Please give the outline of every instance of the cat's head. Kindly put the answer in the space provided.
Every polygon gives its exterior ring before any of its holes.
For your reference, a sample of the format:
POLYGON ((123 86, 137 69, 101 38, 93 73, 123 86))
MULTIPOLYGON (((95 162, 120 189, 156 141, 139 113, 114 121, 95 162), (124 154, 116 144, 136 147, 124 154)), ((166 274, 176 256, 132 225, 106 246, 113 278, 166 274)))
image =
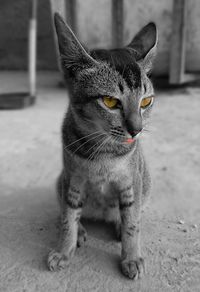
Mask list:
POLYGON ((153 86, 148 76, 155 54, 157 42, 157 33, 155 23, 150 23, 143 28, 133 39, 129 45, 121 49, 105 50, 94 50, 88 53, 77 39, 71 30, 59 15, 55 13, 55 23, 63 71, 70 80, 70 105, 74 114, 79 122, 80 127, 87 127, 91 132, 100 131, 106 134, 111 141, 118 143, 131 143, 137 138, 144 128, 151 109, 153 104, 154 94, 153 86))

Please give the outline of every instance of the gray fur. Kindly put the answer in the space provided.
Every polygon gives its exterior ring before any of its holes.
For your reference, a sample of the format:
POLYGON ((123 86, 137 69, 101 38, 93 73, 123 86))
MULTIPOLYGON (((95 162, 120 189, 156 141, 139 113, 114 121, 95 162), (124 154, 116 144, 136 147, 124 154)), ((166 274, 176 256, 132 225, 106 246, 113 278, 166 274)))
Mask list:
POLYGON ((130 278, 136 278, 141 275, 144 269, 144 262, 141 256, 140 247, 140 215, 142 206, 149 195, 150 185, 150 176, 144 158, 140 144, 139 135, 144 129, 151 110, 152 104, 145 110, 141 110, 139 106, 142 98, 152 96, 154 93, 152 84, 146 74, 152 61, 150 52, 154 50, 157 42, 155 25, 151 24, 142 30, 125 50, 127 54, 132 56, 130 69, 124 68, 126 79, 120 68, 107 62, 99 57, 98 53, 94 54, 96 59, 89 55, 63 21, 60 16, 56 14, 55 21, 63 68, 70 84, 70 104, 64 120, 62 131, 63 137, 63 170, 59 178, 57 186, 61 211, 61 233, 57 248, 49 254, 48 261, 49 269, 53 271, 66 267, 74 253, 77 245, 81 245, 85 239, 86 233, 79 221, 81 216, 100 219, 115 223, 117 234, 121 236, 122 248, 122 255, 121 264, 123 273, 130 278), (121 103, 121 108, 114 110, 108 109, 102 102, 102 96, 111 96, 119 99, 121 103), (133 133, 138 133, 130 144, 124 142, 127 138, 132 138, 133 133))

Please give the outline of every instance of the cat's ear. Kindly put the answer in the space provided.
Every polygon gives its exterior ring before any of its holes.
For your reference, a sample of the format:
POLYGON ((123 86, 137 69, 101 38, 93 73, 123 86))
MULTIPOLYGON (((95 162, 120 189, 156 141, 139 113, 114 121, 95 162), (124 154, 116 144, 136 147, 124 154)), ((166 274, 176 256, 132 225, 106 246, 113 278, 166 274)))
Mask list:
POLYGON ((155 24, 151 22, 142 28, 136 35, 131 42, 127 47, 133 49, 137 52, 136 56, 137 60, 145 70, 147 72, 151 71, 153 61, 155 57, 156 54, 157 40, 158 39, 156 26, 155 24))
POLYGON ((78 70, 94 67, 97 63, 86 51, 80 43, 72 31, 62 18, 58 13, 55 13, 54 18, 55 26, 57 34, 58 40, 59 49, 61 58, 62 65, 64 70, 66 69, 74 73, 78 70))

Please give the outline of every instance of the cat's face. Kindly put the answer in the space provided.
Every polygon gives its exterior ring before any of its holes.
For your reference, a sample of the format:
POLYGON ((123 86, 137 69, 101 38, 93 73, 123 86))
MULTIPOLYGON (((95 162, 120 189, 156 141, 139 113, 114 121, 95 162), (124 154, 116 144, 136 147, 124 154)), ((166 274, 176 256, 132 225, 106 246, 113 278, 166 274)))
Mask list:
MULTIPOLYGON (((101 130, 106 132, 118 141, 132 141, 129 139, 138 137, 140 132, 143 130, 153 104, 153 99, 154 93, 152 85, 148 77, 135 62, 133 66, 134 74, 132 71, 126 72, 122 75, 114 68, 106 64, 100 64, 96 68, 83 70, 80 74, 77 74, 74 88, 72 104, 82 118, 84 123, 88 123, 88 127, 92 127, 94 131, 101 130)), ((126 65, 124 65, 124 72, 126 69, 126 65)))
POLYGON ((109 50, 94 50, 88 54, 80 44, 71 31, 59 16, 55 16, 55 20, 62 62, 66 74, 70 76, 71 88, 71 106, 79 121, 81 127, 86 127, 92 132, 99 131, 106 134, 110 140, 116 143, 132 143, 139 135, 143 131, 153 104, 154 94, 153 86, 147 75, 150 70, 157 40, 156 28, 152 23, 143 28, 128 46, 123 49, 109 50))

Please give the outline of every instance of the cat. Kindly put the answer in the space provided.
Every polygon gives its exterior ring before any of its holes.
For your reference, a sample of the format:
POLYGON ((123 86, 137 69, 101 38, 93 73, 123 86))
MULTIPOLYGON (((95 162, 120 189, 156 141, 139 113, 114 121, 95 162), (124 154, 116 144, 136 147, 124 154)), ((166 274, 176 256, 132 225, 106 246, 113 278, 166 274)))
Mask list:
POLYGON ((151 182, 149 172, 144 158, 139 139, 140 135, 145 129, 154 101, 154 90, 148 74, 152 68, 152 63, 154 59, 157 45, 157 30, 154 23, 149 23, 136 35, 128 46, 119 49, 105 50, 101 49, 89 51, 82 46, 71 30, 65 23, 60 15, 55 13, 55 26, 57 34, 62 67, 69 86, 69 95, 70 103, 64 119, 62 130, 63 156, 63 169, 57 183, 58 195, 61 208, 61 229, 57 247, 49 253, 47 263, 50 271, 56 271, 67 267, 77 247, 81 245, 86 239, 86 232, 80 221, 80 217, 103 219, 107 222, 112 222, 121 241, 121 268, 124 275, 132 279, 136 279, 144 274, 144 261, 141 255, 140 246, 140 216, 142 208, 149 195, 151 182))

